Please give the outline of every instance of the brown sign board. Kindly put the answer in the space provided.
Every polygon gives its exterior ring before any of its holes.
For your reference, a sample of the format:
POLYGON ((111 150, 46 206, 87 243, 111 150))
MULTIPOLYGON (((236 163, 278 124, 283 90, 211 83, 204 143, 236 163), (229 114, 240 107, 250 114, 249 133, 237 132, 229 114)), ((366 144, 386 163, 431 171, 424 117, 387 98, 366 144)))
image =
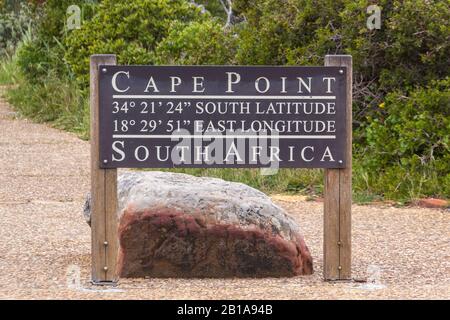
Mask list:
POLYGON ((346 164, 346 67, 219 66, 123 66, 99 65, 100 168, 160 168, 183 167, 265 167, 344 168, 346 164))

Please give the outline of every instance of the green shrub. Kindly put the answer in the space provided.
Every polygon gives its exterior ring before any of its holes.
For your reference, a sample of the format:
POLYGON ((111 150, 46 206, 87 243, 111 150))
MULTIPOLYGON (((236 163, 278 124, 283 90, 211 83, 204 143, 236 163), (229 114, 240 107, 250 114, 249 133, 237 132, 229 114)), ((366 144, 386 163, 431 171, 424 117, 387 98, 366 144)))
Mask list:
POLYGON ((450 192, 450 77, 440 81, 434 81, 426 88, 420 87, 412 90, 406 95, 400 91, 388 94, 381 108, 390 110, 387 115, 380 111, 380 115, 369 124, 366 130, 366 146, 357 152, 357 157, 367 174, 368 186, 372 185, 376 192, 385 194, 388 198, 403 197, 418 197, 423 195, 448 196, 450 192))
POLYGON ((62 42, 65 37, 68 34, 72 32, 72 30, 68 30, 66 25, 68 16, 67 9, 72 5, 77 5, 81 10, 82 23, 85 23, 90 20, 95 13, 97 5, 97 0, 46 0, 42 6, 43 13, 42 17, 37 22, 37 38, 42 41, 49 44, 54 45, 58 42, 62 42))
POLYGON ((233 169, 229 168, 221 169, 207 169, 197 168, 195 169, 167 169, 166 171, 186 173, 197 176, 207 176, 220 178, 229 181, 233 181, 243 183, 267 193, 271 194, 280 193, 299 193, 311 195, 316 195, 323 192, 323 171, 319 169, 280 169, 275 175, 261 175, 260 169, 233 169))
POLYGON ((19 43, 27 32, 30 32, 31 26, 32 11, 30 7, 23 5, 18 13, 10 11, 6 11, 0 10, 0 58, 13 55, 16 48, 19 43))
POLYGON ((0 59, 0 85, 6 85, 18 83, 20 76, 20 71, 17 65, 17 59, 16 55, 15 55, 11 57, 7 57, 0 59))
POLYGON ((202 22, 195 21, 185 24, 177 21, 171 24, 167 37, 162 40, 158 45, 155 52, 155 63, 160 64, 193 65, 212 64, 223 65, 233 61, 234 54, 235 40, 232 34, 223 29, 223 24, 213 20, 207 20, 202 22))
POLYGON ((61 77, 67 77, 69 70, 61 57, 63 56, 64 48, 60 46, 52 46, 40 39, 34 39, 36 40, 26 41, 17 49, 17 63, 23 75, 32 83, 44 83, 48 74, 58 75, 61 77))
POLYGON ((35 18, 35 29, 31 37, 24 42, 17 51, 18 57, 18 64, 23 73, 28 80, 34 83, 43 83, 46 76, 51 73, 60 77, 71 77, 72 72, 65 59, 66 48, 64 45, 64 40, 68 33, 74 32, 66 29, 67 13, 67 8, 71 5, 78 5, 84 13, 84 19, 87 20, 93 15, 95 2, 84 0, 47 0, 42 6, 40 15, 35 18))
POLYGON ((19 111, 21 115, 31 118, 36 121, 41 122, 49 122, 56 127, 77 133, 83 138, 89 137, 89 107, 88 100, 84 94, 77 88, 76 84, 67 79, 62 79, 53 74, 49 74, 42 83, 32 83, 26 79, 19 79, 15 88, 11 89, 7 92, 8 101, 19 111))
POLYGON ((246 21, 235 29, 239 36, 235 61, 239 64, 322 65, 325 54, 351 54, 353 58, 354 77, 353 92, 355 169, 354 180, 355 192, 369 199, 373 193, 396 199, 402 199, 424 195, 449 195, 448 122, 449 101, 444 86, 447 80, 429 85, 430 81, 442 79, 450 74, 450 42, 449 1, 435 0, 402 1, 384 0, 375 2, 381 7, 382 26, 379 30, 369 30, 366 26, 368 15, 366 9, 374 1, 364 0, 282 0, 264 0, 256 2, 248 0, 235 0, 235 11, 246 21), (401 97, 406 90, 415 87, 422 87, 411 91, 407 99, 401 97))
POLYGON ((154 51, 159 42, 167 36, 171 23, 176 20, 185 23, 196 20, 201 21, 206 18, 207 14, 202 14, 200 8, 182 0, 141 0, 137 1, 115 0, 105 0, 98 5, 97 13, 92 20, 84 24, 80 30, 74 30, 67 38, 65 42, 68 48, 66 58, 83 87, 88 85, 89 58, 93 54, 110 53, 117 54, 121 64, 154 64, 155 60, 154 51))
POLYGON ((400 1, 390 0, 376 1, 382 9, 382 24, 380 30, 369 30, 366 26, 367 14, 366 9, 374 1, 366 0, 282 0, 264 0, 255 2, 248 0, 235 0, 235 10, 246 19, 239 34, 239 48, 236 58, 238 64, 313 65, 322 65, 325 54, 349 54, 353 55, 354 71, 354 118, 356 126, 365 126, 366 116, 374 113, 386 93, 411 85, 425 85, 432 79, 441 79, 450 73, 448 58, 450 53, 449 1, 435 0, 400 1))
POLYGON ((224 22, 225 22, 226 18, 226 14, 220 0, 197 0, 193 1, 189 1, 201 6, 212 15, 219 18, 224 22))

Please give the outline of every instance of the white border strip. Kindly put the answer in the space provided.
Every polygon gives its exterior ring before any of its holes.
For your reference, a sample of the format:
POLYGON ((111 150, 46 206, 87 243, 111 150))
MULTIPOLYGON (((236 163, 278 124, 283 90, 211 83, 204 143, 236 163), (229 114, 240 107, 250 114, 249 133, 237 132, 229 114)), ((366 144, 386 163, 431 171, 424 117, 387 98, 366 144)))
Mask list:
POLYGON ((169 139, 173 138, 175 139, 188 138, 195 139, 193 138, 202 139, 211 139, 215 138, 224 139, 245 139, 254 138, 287 139, 336 139, 336 135, 136 135, 130 134, 128 135, 113 135, 113 139, 169 139))
POLYGON ((337 96, 272 96, 242 96, 230 95, 113 95, 113 99, 219 99, 242 100, 335 100, 337 96))

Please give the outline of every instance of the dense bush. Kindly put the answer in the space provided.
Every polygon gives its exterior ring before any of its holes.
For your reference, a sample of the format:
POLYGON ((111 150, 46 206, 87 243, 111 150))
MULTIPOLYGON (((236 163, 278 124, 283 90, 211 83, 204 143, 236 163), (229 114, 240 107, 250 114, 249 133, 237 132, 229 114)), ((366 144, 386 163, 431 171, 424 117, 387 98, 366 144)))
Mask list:
POLYGON ((88 82, 89 58, 91 54, 113 53, 118 55, 118 60, 123 64, 155 64, 154 50, 160 41, 166 37, 173 21, 179 21, 185 23, 192 21, 201 21, 206 18, 207 14, 202 12, 200 8, 184 0, 140 0, 131 2, 126 0, 105 0, 98 5, 97 13, 92 20, 84 24, 80 30, 75 30, 66 38, 67 52, 66 57, 81 84, 87 86, 88 82))
POLYGON ((240 64, 322 65, 325 54, 352 54, 354 61, 355 125, 364 125, 368 114, 376 110, 385 93, 407 86, 426 83, 432 79, 441 79, 450 73, 450 66, 448 58, 450 51, 449 1, 435 0, 399 1, 387 0, 376 1, 382 9, 382 25, 380 30, 369 30, 366 26, 367 15, 366 8, 374 1, 364 0, 319 0, 315 1, 303 0, 282 0, 264 0, 255 2, 248 0, 236 0, 236 11, 245 17, 244 27, 239 36, 239 49, 236 60, 240 64))
POLYGON ((83 138, 87 138, 89 134, 88 130, 89 124, 89 108, 88 101, 80 90, 77 89, 76 84, 68 79, 62 79, 53 73, 45 77, 45 82, 39 83, 19 82, 17 88, 9 91, 8 94, 9 102, 13 104, 22 115, 32 118, 39 122, 50 122, 55 126, 78 134, 83 138))
POLYGON ((235 39, 227 32, 223 30, 223 25, 214 20, 207 20, 202 22, 195 21, 188 24, 181 23, 177 21, 171 24, 167 37, 162 40, 158 45, 155 51, 155 63, 160 64, 192 65, 213 64, 221 65, 229 64, 233 61, 234 55, 235 39))
POLYGON ((38 83, 45 82, 45 78, 51 74, 58 75, 61 77, 65 77, 69 73, 69 69, 62 59, 64 48, 58 45, 52 46, 48 43, 39 39, 29 41, 25 41, 19 48, 17 52, 17 62, 20 69, 25 76, 30 82, 35 84, 38 83))
POLYGON ((32 13, 31 9, 27 6, 22 6, 19 12, 0 10, 0 58, 4 58, 5 56, 9 56, 13 54, 17 46, 27 32, 31 32, 31 21, 32 13))
MULTIPOLYGON (((223 6, 220 1, 221 0, 197 0, 193 1, 189 1, 192 3, 204 8, 207 11, 212 15, 221 19, 224 23, 226 19, 226 14, 224 10, 223 6)), ((226 0, 222 2, 226 4, 226 0)))
POLYGON ((84 0, 47 0, 42 6, 43 13, 35 21, 36 26, 32 38, 28 39, 22 44, 17 53, 19 66, 26 78, 33 83, 45 82, 45 79, 48 75, 68 78, 71 74, 71 70, 64 59, 66 48, 63 43, 65 38, 70 31, 66 29, 67 14, 66 16, 67 8, 71 5, 77 5, 83 8, 89 9, 82 12, 87 12, 86 17, 93 14, 93 10, 89 10, 93 4, 84 0))
POLYGON ((450 170, 449 159, 449 150, 436 140, 436 136, 448 136, 448 126, 434 126, 433 122, 442 123, 442 118, 448 117, 449 101, 445 99, 444 91, 433 92, 442 99, 426 98, 425 94, 433 94, 431 81, 443 79, 450 74, 450 9, 448 1, 436 0, 400 1, 386 0, 376 1, 382 9, 382 24, 380 30, 369 30, 366 26, 367 15, 366 8, 374 1, 362 0, 320 0, 316 1, 300 0, 266 0, 255 2, 248 0, 235 0, 235 12, 244 17, 245 22, 239 28, 239 33, 236 60, 238 64, 322 65, 325 54, 352 54, 354 66, 354 112, 355 186, 360 190, 370 190, 389 198, 406 198, 425 194, 448 196, 448 187, 450 170), (429 88, 412 90, 410 99, 396 99, 407 94, 408 88, 430 86, 429 88), (421 126, 426 109, 437 110, 427 114, 428 127, 421 126), (430 151, 434 160, 423 163, 430 151), (405 106, 408 111, 399 115, 400 110, 405 106), (394 124, 401 117, 401 122, 394 124), (400 130, 403 125, 406 130, 400 130))
POLYGON ((381 105, 382 109, 389 108, 389 113, 384 117, 383 113, 369 124, 366 131, 366 146, 360 148, 358 158, 369 174, 369 178, 378 191, 384 193, 389 197, 395 197, 395 194, 407 194, 411 196, 420 196, 425 194, 440 195, 450 195, 450 77, 440 81, 434 81, 426 88, 416 88, 405 95, 401 92, 395 92, 388 94, 381 105))
POLYGON ((40 14, 34 16, 32 32, 23 39, 13 59, 4 64, 8 69, 3 69, 6 71, 19 69, 14 79, 2 79, 7 83, 14 83, 18 86, 8 92, 9 101, 24 115, 33 118, 38 121, 49 121, 58 127, 79 133, 83 137, 88 137, 89 114, 87 97, 78 87, 72 78, 72 71, 64 58, 67 49, 64 45, 64 39, 71 31, 66 28, 67 16, 67 8, 74 4, 80 6, 83 12, 82 19, 88 20, 94 13, 95 1, 81 0, 32 0, 35 12, 40 14))

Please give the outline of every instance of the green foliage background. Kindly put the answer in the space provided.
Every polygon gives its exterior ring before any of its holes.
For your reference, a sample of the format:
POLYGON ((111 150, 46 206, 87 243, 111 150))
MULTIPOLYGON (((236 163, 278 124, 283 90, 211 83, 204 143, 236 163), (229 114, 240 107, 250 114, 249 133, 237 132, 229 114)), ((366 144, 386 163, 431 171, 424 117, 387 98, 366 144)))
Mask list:
MULTIPOLYGON (((10 101, 24 114, 43 121, 50 121, 88 137, 88 112, 87 97, 89 58, 93 53, 115 53, 120 64, 163 64, 322 65, 325 54, 352 54, 354 66, 354 182, 355 200, 380 198, 404 201, 423 196, 450 197, 450 151, 449 144, 450 6, 450 0, 382 0, 378 1, 360 0, 233 0, 233 25, 225 28, 226 15, 219 0, 197 0, 194 4, 186 0, 105 0, 101 1, 63 0, 47 0, 41 5, 39 0, 33 3, 32 34, 22 38, 13 58, 3 64, 10 70, 12 65, 18 67, 21 77, 15 80, 19 87, 9 92, 10 101), (82 29, 66 30, 66 8, 72 4, 80 5, 83 13, 82 29), (369 4, 378 4, 382 10, 382 29, 369 30, 366 26, 369 4)), ((260 176, 256 170, 187 170, 196 175, 212 175, 247 183, 268 192, 298 191, 315 194, 322 191, 321 170, 283 170, 276 176, 260 176)), ((7 18, 3 12, 0 16, 0 26, 7 26, 7 18)), ((9 41, 18 42, 4 32, 9 41)))
POLYGON ((17 47, 20 42, 28 32, 31 32, 31 19, 33 14, 33 10, 32 6, 28 6, 24 5, 20 11, 16 13, 16 12, 9 10, 6 4, 0 5, 0 57, 9 56, 13 54, 17 47))

